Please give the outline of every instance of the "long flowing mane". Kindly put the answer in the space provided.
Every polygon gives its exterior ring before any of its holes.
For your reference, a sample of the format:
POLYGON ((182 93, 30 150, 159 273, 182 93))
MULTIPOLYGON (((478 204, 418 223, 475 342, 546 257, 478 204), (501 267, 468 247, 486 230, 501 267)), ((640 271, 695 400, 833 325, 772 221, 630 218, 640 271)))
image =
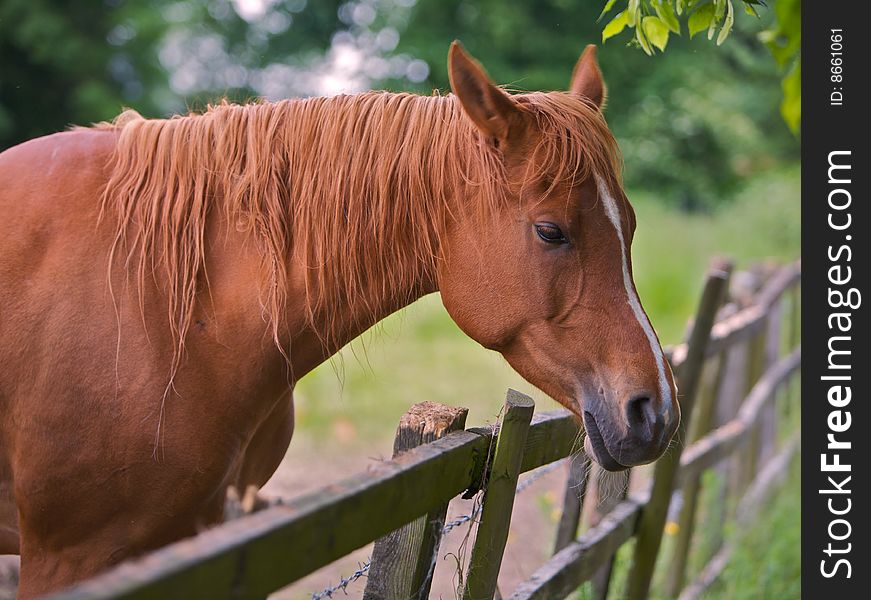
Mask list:
MULTIPOLYGON (((471 124, 454 96, 425 96, 376 92, 356 95, 208 107, 206 113, 151 120, 129 110, 104 127, 119 133, 110 176, 103 196, 101 218, 118 218, 112 264, 120 255, 137 275, 140 294, 148 272, 167 293, 170 323, 180 357, 203 282, 207 283, 205 238, 210 214, 217 210, 239 230, 254 235, 263 256, 262 307, 278 347, 287 298, 288 262, 291 256, 305 264, 307 309, 309 323, 328 341, 336 334, 338 323, 332 307, 370 308, 413 286, 424 267, 434 267, 440 256, 439 240, 448 218, 459 218, 458 195, 478 203, 483 216, 504 206, 508 184, 500 153, 471 124)), ((620 169, 616 144, 599 110, 564 92, 513 95, 537 121, 541 134, 529 180, 545 175, 556 183, 568 179, 583 181, 592 172, 618 174, 620 169)))

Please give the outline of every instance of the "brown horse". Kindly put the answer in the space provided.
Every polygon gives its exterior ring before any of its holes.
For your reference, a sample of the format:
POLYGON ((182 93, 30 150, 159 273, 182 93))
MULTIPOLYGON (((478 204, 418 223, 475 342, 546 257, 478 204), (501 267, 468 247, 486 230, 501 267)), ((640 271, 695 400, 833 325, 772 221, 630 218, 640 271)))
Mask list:
POLYGON ((383 93, 213 107, 204 114, 150 121, 128 111, 113 123, 61 133, 23 143, 0 156, 0 552, 22 555, 20 595, 29 597, 70 584, 120 561, 191 534, 220 520, 227 486, 264 485, 286 453, 293 429, 293 384, 368 327, 423 295, 439 290, 448 313, 471 338, 501 353, 519 373, 579 416, 587 429, 586 450, 608 470, 654 461, 665 450, 680 419, 673 379, 633 285, 629 252, 636 219, 619 183, 619 152, 600 111, 605 92, 592 45, 579 59, 568 91, 509 95, 491 83, 482 68, 455 43, 448 55, 452 95, 428 97, 383 93))

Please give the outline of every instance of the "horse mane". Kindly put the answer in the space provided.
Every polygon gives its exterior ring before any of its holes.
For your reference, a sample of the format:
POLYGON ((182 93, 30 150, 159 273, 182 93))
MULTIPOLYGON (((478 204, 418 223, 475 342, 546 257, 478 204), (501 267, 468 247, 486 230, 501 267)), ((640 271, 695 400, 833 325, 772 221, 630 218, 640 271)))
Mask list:
MULTIPOLYGON (((306 311, 309 323, 325 342, 336 341, 342 323, 336 307, 359 309, 370 314, 383 302, 402 302, 396 291, 412 289, 425 269, 435 269, 441 250, 439 242, 447 218, 457 218, 457 196, 461 194, 479 203, 478 215, 487 216, 505 205, 507 184, 501 153, 472 126, 455 97, 372 92, 360 94, 235 105, 224 102, 200 114, 146 120, 134 111, 125 111, 113 122, 96 126, 117 131, 118 139, 102 201, 101 220, 113 214, 117 220, 110 269, 120 255, 129 271, 136 270, 141 307, 147 273, 166 291, 171 331, 177 344, 173 374, 179 365, 199 293, 206 284, 206 229, 210 213, 220 210, 229 225, 255 236, 264 262, 260 293, 263 314, 280 349, 287 301, 289 258, 301 260, 305 266, 306 311)), ((520 106, 535 117, 542 134, 534 154, 538 172, 529 174, 558 183, 570 179, 581 182, 592 173, 620 173, 617 145, 598 109, 564 92, 514 94, 520 106)))

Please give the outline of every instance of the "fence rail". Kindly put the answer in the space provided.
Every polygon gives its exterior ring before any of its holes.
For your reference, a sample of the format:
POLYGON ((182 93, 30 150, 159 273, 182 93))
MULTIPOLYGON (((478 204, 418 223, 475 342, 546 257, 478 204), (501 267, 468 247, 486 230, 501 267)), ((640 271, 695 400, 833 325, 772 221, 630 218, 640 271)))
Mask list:
MULTIPOLYGON (((420 568, 438 552, 439 533, 430 539, 409 524, 433 525, 453 497, 485 491, 463 599, 493 598, 519 475, 578 453, 579 430, 577 420, 564 410, 533 414, 532 400, 510 390, 501 426, 452 431, 426 444, 395 452, 394 458, 321 490, 248 515, 176 543, 52 596, 56 600, 168 598, 260 598, 385 535, 402 548, 403 571, 381 568, 378 577, 391 576, 390 586, 368 585, 366 600, 393 596, 387 589, 414 590, 413 598, 427 598, 432 573, 420 568)), ((725 543, 697 579, 683 591, 683 582, 701 472, 738 452, 743 453, 732 490, 735 503, 758 501, 776 482, 770 466, 787 464, 795 453, 794 440, 757 472, 747 466, 767 457, 759 440, 763 425, 775 417, 773 400, 800 368, 801 356, 797 332, 798 295, 785 294, 801 285, 800 262, 777 269, 744 306, 725 297, 732 266, 720 261, 710 271, 689 340, 668 352, 681 391, 684 420, 680 439, 694 440, 682 453, 681 442, 657 463, 649 491, 621 501, 593 527, 577 536, 586 474, 585 463, 572 466, 555 554, 509 597, 514 598, 563 598, 583 583, 596 577, 602 599, 607 594, 610 565, 617 550, 632 537, 637 538, 627 596, 637 600, 648 595, 669 504, 678 485, 692 492, 680 515, 689 525, 674 557, 675 572, 668 584, 670 595, 694 599, 715 578, 728 559, 732 547, 725 543), (738 348, 745 348, 746 395, 731 417, 714 428, 712 418, 724 384, 724 366, 738 348), (694 397, 701 399, 694 429, 689 430, 694 397), (771 361, 787 345, 785 358, 771 361), (790 303, 791 315, 781 309, 785 301, 790 303)), ((379 572, 380 550, 373 558, 372 574, 379 572)))

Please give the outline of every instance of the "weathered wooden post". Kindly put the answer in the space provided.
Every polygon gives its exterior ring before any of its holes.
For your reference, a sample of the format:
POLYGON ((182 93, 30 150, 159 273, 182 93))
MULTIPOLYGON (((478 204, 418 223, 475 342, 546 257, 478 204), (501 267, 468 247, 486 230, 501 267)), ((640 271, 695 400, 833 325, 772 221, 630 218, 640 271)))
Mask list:
POLYGON ((681 397, 682 422, 676 434, 674 447, 656 462, 653 484, 650 499, 642 514, 639 525, 632 566, 628 583, 627 597, 631 600, 643 600, 647 598, 666 520, 687 427, 691 419, 695 395, 705 360, 710 332, 727 286, 729 274, 723 261, 717 261, 710 267, 687 347, 686 357, 676 376, 681 397))
POLYGON ((590 464, 590 458, 581 450, 576 454, 570 457, 570 468, 565 491, 562 512, 557 530, 554 553, 560 551, 577 537, 587 487, 590 464))
MULTIPOLYGON (((613 485, 619 486, 615 494, 602 498, 601 491, 597 485, 597 502, 595 516, 590 525, 595 527, 615 509, 627 496, 630 478, 630 470, 612 474, 614 480, 613 485)), ((599 600, 606 600, 608 595, 615 557, 613 553, 609 560, 596 572, 591 581, 593 590, 593 596, 599 600)), ((601 484, 603 479, 599 478, 597 483, 601 484)))
MULTIPOLYGON (((783 310, 784 302, 780 298, 771 305, 766 332, 767 340, 764 355, 763 373, 768 371, 777 362, 781 355, 784 343, 783 334, 783 310)), ((758 433, 761 436, 757 464, 764 465, 775 452, 777 437, 778 404, 774 401, 766 405, 761 417, 758 433)))
MULTIPOLYGON (((800 280, 790 289, 789 334, 788 339, 789 351, 791 351, 800 344, 801 324, 801 289, 800 280)), ((799 396, 800 390, 800 383, 799 378, 794 378, 794 381, 790 381, 787 387, 786 401, 784 409, 784 414, 789 415, 794 409, 793 404, 799 396)))
POLYGON ((534 408, 534 400, 514 390, 508 390, 502 421, 493 455, 490 475, 486 482, 482 510, 475 543, 472 550, 463 598, 467 600, 492 600, 496 591, 497 580, 508 535, 517 483, 519 477, 525 444, 534 408))
MULTIPOLYGON (((701 489, 701 476, 697 475, 685 480, 682 490, 682 504, 678 520, 678 527, 674 546, 672 562, 666 585, 666 596, 677 597, 684 583, 687 561, 694 533, 696 512, 699 493, 701 489)), ((708 360, 705 365, 693 421, 688 429, 688 444, 698 440, 711 430, 714 425, 716 408, 723 379, 728 354, 727 350, 722 350, 719 354, 708 360)), ((718 316, 722 319, 734 313, 737 309, 731 304, 718 311, 718 316)), ((728 279, 733 268, 733 263, 725 263, 722 268, 726 273, 727 280, 724 285, 728 288, 728 279)))
MULTIPOLYGON (((428 598, 447 508, 447 504, 377 540, 373 551, 368 579, 363 598, 367 600, 418 599, 428 598)), ((462 430, 465 426, 468 409, 451 407, 431 402, 421 402, 413 406, 401 418, 394 441, 393 458, 417 446, 434 441, 453 431, 462 430)))
MULTIPOLYGON (((685 481, 682 490, 682 504, 678 520, 678 527, 673 552, 672 564, 669 570, 665 593, 669 597, 676 597, 684 584, 688 557, 694 534, 698 499, 702 487, 700 474, 691 477, 685 481)), ((713 423, 713 415, 719 389, 722 382, 727 353, 722 351, 710 364, 712 373, 699 396, 695 424, 695 431, 691 431, 688 440, 692 442, 698 440, 711 430, 713 423)), ((721 523, 714 522, 712 527, 722 527, 721 523)))

